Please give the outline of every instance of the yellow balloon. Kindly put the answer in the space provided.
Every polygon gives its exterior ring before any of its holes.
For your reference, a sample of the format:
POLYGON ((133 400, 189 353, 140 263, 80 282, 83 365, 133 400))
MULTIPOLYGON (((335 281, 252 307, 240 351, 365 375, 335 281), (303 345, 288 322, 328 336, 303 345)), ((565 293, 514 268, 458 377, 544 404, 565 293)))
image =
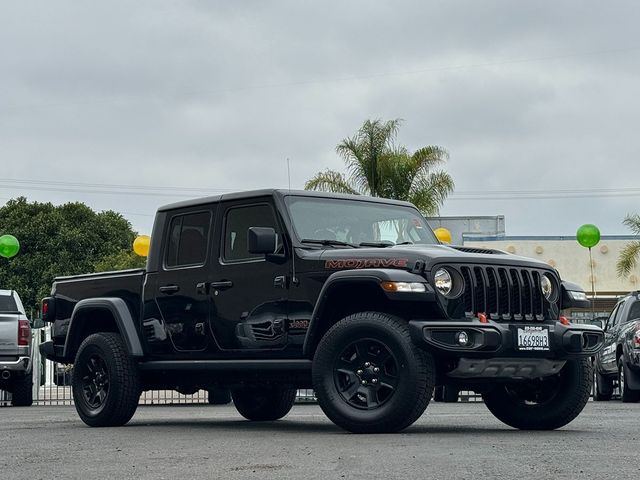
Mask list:
POLYGON ((143 257, 147 257, 149 252, 151 237, 147 235, 140 235, 134 240, 133 245, 133 249, 136 254, 143 257))
POLYGON ((448 229, 441 227, 436 229, 435 228, 434 232, 439 241, 443 243, 450 244, 451 244, 452 240, 451 232, 448 229))

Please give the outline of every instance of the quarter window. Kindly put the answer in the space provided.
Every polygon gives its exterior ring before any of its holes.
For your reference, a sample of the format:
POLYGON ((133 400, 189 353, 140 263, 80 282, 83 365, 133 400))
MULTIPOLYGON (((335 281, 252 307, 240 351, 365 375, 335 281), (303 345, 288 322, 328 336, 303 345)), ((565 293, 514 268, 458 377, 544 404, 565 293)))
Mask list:
POLYGON ((176 216, 172 218, 169 228, 169 234, 167 251, 165 261, 166 267, 173 267, 195 265, 201 265, 205 263, 207 252, 207 243, 211 220, 211 216, 210 212, 200 212, 176 216))
POLYGON ((224 237, 224 259, 230 261, 238 261, 264 257, 264 255, 258 254, 252 254, 248 252, 247 235, 249 227, 267 227, 274 228, 278 233, 277 223, 272 208, 266 205, 254 205, 242 207, 238 207, 228 210, 226 217, 224 237))

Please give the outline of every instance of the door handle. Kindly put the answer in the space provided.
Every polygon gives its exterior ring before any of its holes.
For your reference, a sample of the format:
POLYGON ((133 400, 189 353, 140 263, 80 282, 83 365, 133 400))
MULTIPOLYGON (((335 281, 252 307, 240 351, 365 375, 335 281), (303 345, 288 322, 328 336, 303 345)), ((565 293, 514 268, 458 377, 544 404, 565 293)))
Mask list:
POLYGON ((168 285, 164 286, 160 286, 159 291, 166 294, 170 294, 177 293, 180 289, 181 288, 177 285, 168 285))
POLYGON ((211 289, 218 290, 222 290, 230 288, 234 285, 232 281, 219 281, 217 282, 211 282, 210 285, 211 289))

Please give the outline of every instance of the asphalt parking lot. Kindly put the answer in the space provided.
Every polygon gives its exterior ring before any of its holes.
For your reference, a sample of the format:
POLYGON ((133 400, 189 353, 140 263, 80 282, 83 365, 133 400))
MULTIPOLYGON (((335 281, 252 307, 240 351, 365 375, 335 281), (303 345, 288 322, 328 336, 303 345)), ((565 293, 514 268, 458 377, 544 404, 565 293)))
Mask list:
POLYGON ((132 478, 155 479, 195 478, 368 478, 433 478, 440 479, 505 478, 630 478, 640 475, 637 447, 640 439, 640 404, 590 403, 580 417, 565 428, 552 432, 523 432, 514 430, 496 421, 481 403, 431 404, 423 417, 404 433, 391 435, 356 435, 343 432, 329 422, 316 405, 298 405, 283 421, 253 424, 242 419, 231 406, 141 406, 129 425, 118 428, 92 429, 80 422, 73 407, 0 408, 0 471, 5 479, 91 478, 132 478))

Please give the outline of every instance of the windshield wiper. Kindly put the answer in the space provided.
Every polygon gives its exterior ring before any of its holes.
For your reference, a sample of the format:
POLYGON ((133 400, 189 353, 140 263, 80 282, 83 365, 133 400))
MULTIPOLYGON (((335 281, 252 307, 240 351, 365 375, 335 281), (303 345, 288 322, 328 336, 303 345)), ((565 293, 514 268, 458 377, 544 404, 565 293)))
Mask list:
POLYGON ((380 248, 391 247, 395 245, 396 244, 390 241, 381 241, 377 242, 362 242, 357 245, 363 247, 378 247, 380 248))
POLYGON ((354 248, 357 248, 358 246, 350 243, 337 240, 323 239, 302 239, 300 243, 307 243, 323 245, 330 246, 346 246, 354 248))

